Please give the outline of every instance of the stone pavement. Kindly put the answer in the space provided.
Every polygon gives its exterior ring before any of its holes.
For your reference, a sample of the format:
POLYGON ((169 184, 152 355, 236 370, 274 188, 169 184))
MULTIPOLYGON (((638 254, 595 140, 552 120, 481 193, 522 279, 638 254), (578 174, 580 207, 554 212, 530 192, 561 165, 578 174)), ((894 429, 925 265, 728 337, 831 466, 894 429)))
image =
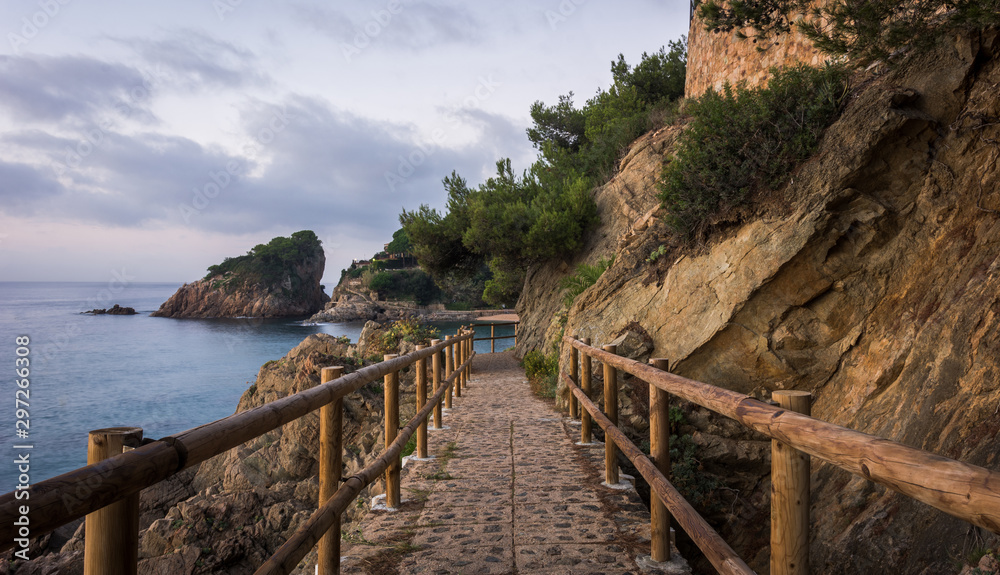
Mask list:
POLYGON ((603 486, 603 445, 578 447, 579 425, 564 419, 551 404, 534 396, 513 356, 509 352, 476 356, 471 384, 443 419, 447 429, 429 432, 430 452, 436 456, 432 461, 409 461, 402 473, 403 506, 394 512, 372 510, 355 533, 345 535, 343 573, 512 574, 639 574, 635 557, 649 553, 649 513, 634 490, 614 490, 603 486))

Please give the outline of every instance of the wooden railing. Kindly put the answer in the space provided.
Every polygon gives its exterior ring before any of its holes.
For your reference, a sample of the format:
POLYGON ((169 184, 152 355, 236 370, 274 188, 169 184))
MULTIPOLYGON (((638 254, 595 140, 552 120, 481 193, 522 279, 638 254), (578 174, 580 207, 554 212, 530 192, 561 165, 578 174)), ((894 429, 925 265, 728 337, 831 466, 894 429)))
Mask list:
POLYGON ((581 443, 591 443, 591 418, 605 430, 606 478, 609 483, 617 481, 617 449, 621 449, 651 487, 652 557, 659 562, 669 557, 668 511, 720 573, 754 573, 670 484, 667 409, 668 393, 735 420, 772 440, 771 574, 808 574, 809 510, 809 456, 816 457, 993 532, 1000 533, 1000 473, 808 417, 808 392, 773 392, 780 405, 773 406, 742 394, 668 373, 666 360, 652 360, 652 366, 617 356, 615 346, 591 347, 588 341, 566 336, 563 341, 570 346, 570 373, 561 372, 561 377, 571 391, 570 416, 581 415, 581 443), (650 460, 617 428, 617 370, 624 371, 650 384, 650 460), (607 416, 591 401, 591 358, 603 363, 607 416))
POLYGON ((319 574, 339 573, 340 515, 363 489, 385 474, 387 507, 399 507, 400 454, 411 436, 417 432, 417 456, 427 456, 427 420, 433 411, 435 428, 442 428, 441 402, 450 404, 453 387, 459 396, 471 376, 474 333, 464 327, 444 341, 435 340, 404 356, 386 355, 384 361, 343 376, 341 367, 323 368, 320 385, 261 406, 156 441, 152 441, 122 453, 123 445, 142 437, 138 428, 113 428, 92 433, 87 466, 30 486, 27 498, 13 492, 0 496, 0 552, 15 546, 18 536, 15 521, 24 506, 29 507, 30 536, 35 538, 86 515, 85 571, 86 575, 110 575, 136 572, 138 533, 138 495, 141 490, 314 411, 320 410, 320 483, 319 510, 255 573, 262 574, 290 573, 301 559, 320 541, 319 574), (384 378, 386 449, 376 461, 341 484, 343 397, 380 378, 384 378), (398 371, 416 363, 416 416, 398 430, 398 371), (427 358, 432 358, 432 396, 427 400, 427 358))
MULTIPOLYGON (((490 328, 490 337, 480 337, 474 338, 474 341, 490 341, 490 353, 495 353, 495 341, 509 339, 513 338, 515 347, 517 343, 517 328, 520 322, 518 321, 513 321, 511 322, 497 322, 488 324, 490 328), (495 336, 495 326, 505 326, 507 325, 514 325, 514 331, 512 335, 500 336, 495 336)), ((479 327, 485 327, 486 324, 473 324, 471 329, 475 330, 479 327)))

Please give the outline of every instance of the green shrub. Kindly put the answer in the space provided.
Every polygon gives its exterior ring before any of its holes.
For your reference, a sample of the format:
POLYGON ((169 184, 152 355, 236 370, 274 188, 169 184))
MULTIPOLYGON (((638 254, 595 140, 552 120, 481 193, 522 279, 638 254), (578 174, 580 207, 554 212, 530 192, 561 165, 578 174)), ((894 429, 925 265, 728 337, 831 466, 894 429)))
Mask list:
POLYGON ((563 302, 567 307, 571 306, 576 297, 597 281, 600 277, 612 264, 614 260, 614 255, 609 259, 601 258, 598 263, 594 265, 582 264, 578 265, 574 274, 562 279, 559 284, 561 288, 567 290, 563 297, 563 302))
POLYGON ((647 258, 647 263, 654 263, 667 252, 667 246, 661 243, 657 248, 653 250, 647 258))
POLYGON ((532 389, 535 394, 545 398, 554 398, 557 384, 558 372, 558 354, 554 352, 546 355, 536 350, 530 350, 524 357, 521 362, 532 389))
POLYGON ((401 457, 406 457, 411 455, 415 452, 416 448, 417 434, 413 433, 408 440, 401 453, 401 457))
POLYGON ((776 188, 784 183, 793 167, 813 153, 824 129, 838 117, 845 94, 847 73, 843 67, 831 66, 820 69, 802 66, 773 70, 767 88, 732 87, 727 84, 721 93, 710 90, 688 105, 692 120, 679 138, 676 156, 665 161, 660 183, 661 195, 672 225, 689 236, 701 232, 710 217, 743 204, 755 190, 776 188))
POLYGON ((432 339, 438 339, 441 333, 438 329, 423 323, 416 317, 409 317, 397 321, 392 324, 378 338, 378 352, 385 354, 398 352, 400 342, 405 341, 417 344, 428 345, 432 339))
POLYGON ((373 272, 367 284, 370 289, 376 291, 381 298, 402 301, 413 301, 419 305, 426 305, 441 298, 442 292, 435 284, 430 275, 420 269, 412 269, 408 270, 386 271, 373 272))

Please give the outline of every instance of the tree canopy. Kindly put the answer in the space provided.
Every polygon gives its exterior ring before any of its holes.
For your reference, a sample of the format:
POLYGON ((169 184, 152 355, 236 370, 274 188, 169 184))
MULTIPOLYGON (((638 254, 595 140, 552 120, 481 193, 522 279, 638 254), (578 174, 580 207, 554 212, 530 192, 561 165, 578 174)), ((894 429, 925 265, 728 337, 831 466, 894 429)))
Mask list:
POLYGON ((402 228, 393 233, 392 240, 386 247, 386 251, 391 254, 407 254, 412 253, 413 247, 411 242, 404 229, 402 228))
POLYGON ((583 245, 587 230, 597 223, 597 211, 590 191, 608 180, 628 146, 652 126, 651 111, 664 107, 683 95, 686 67, 686 41, 682 38, 650 55, 644 52, 639 64, 632 68, 621 54, 611 65, 612 85, 599 91, 581 108, 574 107, 573 92, 561 96, 553 106, 537 100, 529 109, 533 124, 525 131, 540 155, 530 168, 517 175, 508 158, 496 162, 496 174, 474 188, 455 172, 443 180, 448 202, 444 214, 423 204, 414 211, 403 210, 400 220, 421 266, 441 285, 459 278, 482 278, 486 268, 483 299, 492 305, 513 305, 520 294, 527 265, 572 254, 583 245))
POLYGON ((226 276, 223 282, 226 286, 233 287, 246 284, 273 286, 288 280, 292 281, 294 288, 299 280, 295 267, 301 264, 306 259, 322 254, 321 242, 312 230, 303 230, 292 234, 291 237, 276 237, 266 244, 259 244, 242 256, 225 258, 222 263, 208 267, 205 280, 216 276, 226 276))

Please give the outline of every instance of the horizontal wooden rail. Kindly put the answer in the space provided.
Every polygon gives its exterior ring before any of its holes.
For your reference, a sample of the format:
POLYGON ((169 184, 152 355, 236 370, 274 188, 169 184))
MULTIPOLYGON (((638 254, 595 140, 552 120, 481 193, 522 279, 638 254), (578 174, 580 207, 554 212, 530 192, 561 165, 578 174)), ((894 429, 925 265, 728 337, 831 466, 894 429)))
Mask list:
POLYGON ((1000 473, 931 453, 763 403, 746 395, 675 375, 638 362, 599 350, 567 336, 563 340, 593 358, 627 372, 660 389, 737 421, 745 426, 796 449, 818 458, 995 533, 1000 533, 1000 473))
POLYGON ((303 524, 292 535, 253 575, 286 575, 292 573, 303 559, 335 522, 335 521, 357 497, 363 489, 377 480, 399 456, 413 434, 423 421, 427 420, 435 405, 443 399, 448 388, 452 386, 463 369, 470 364, 475 352, 447 378, 436 393, 400 432, 396 438, 377 460, 353 476, 346 479, 338 491, 303 524))
POLYGON ((701 550, 720 574, 756 575, 726 542, 698 513, 683 497, 669 481, 629 438, 604 415, 599 408, 563 371, 561 377, 582 406, 614 442, 618 449, 632 462, 679 524, 701 550))
POLYGON ((490 328, 490 337, 473 338, 473 342, 478 341, 490 341, 490 352, 495 353, 495 341, 498 340, 513 339, 515 347, 517 343, 517 326, 521 323, 517 321, 514 322, 508 322, 488 323, 474 324, 472 327, 474 331, 478 325, 484 327, 488 325, 490 328), (506 326, 510 325, 514 326, 514 330, 511 335, 499 336, 495 336, 495 327, 500 326, 506 326))
MULTIPOLYGON (((122 454, 33 485, 29 488, 30 516, 33 537, 41 536, 67 523, 136 493, 169 477, 316 410, 390 373, 404 368, 420 359, 430 357, 455 342, 471 338, 472 332, 398 358, 363 368, 335 380, 255 408, 159 440, 122 454)), ((0 496, 0 552, 13 547, 16 530, 14 523, 23 500, 16 500, 14 491, 0 496)))

